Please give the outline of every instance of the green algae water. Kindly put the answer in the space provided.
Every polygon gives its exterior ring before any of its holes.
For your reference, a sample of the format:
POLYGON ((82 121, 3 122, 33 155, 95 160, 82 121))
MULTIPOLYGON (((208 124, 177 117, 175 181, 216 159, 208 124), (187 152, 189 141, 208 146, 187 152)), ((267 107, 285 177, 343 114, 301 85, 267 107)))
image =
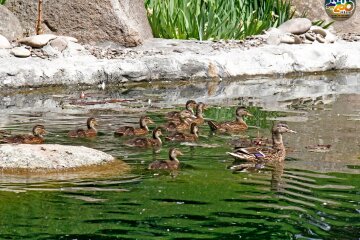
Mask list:
POLYGON ((88 88, 8 91, 1 94, 1 129, 8 129, 15 133, 28 133, 34 124, 44 124, 50 133, 46 138, 47 143, 83 145, 104 151, 115 156, 127 166, 123 171, 114 173, 110 170, 100 176, 94 169, 83 173, 33 174, 27 173, 17 174, 1 173, 0 178, 0 239, 360 239, 360 233, 360 83, 356 73, 354 78, 339 79, 335 77, 316 76, 311 78, 275 80, 268 79, 195 83, 185 82, 170 86, 166 83, 138 84, 100 90, 88 88), (114 129, 124 125, 136 125, 140 116, 146 113, 159 125, 165 122, 164 113, 176 109, 181 109, 187 98, 208 103, 205 118, 217 120, 233 120, 236 105, 247 105, 255 117, 246 119, 251 129, 236 136, 211 134, 207 125, 200 126, 200 140, 196 144, 173 143, 165 142, 160 151, 134 149, 122 145, 126 139, 113 137, 114 129), (232 172, 229 168, 233 163, 233 159, 224 153, 233 149, 231 143, 240 137, 270 136, 270 129, 274 121, 286 121, 290 128, 298 131, 296 135, 284 135, 285 145, 289 148, 285 162, 242 172, 232 172), (147 165, 154 160, 167 159, 168 149, 175 146, 185 154, 180 157, 181 170, 176 172, 153 172, 146 170, 147 165), (66 137, 67 131, 84 126, 88 116, 97 117, 99 124, 99 136, 95 139, 70 139, 66 137), (316 151, 308 146, 331 145, 328 151, 316 151), (85 91, 86 99, 79 99, 81 91, 85 91))

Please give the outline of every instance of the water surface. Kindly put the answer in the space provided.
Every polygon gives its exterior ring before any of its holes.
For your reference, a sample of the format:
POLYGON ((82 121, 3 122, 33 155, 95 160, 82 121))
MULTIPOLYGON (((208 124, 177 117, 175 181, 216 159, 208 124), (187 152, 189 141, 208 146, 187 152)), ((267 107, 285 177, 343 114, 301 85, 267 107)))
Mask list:
POLYGON ((111 166, 100 173, 96 168, 77 173, 11 175, 3 173, 0 177, 0 208, 1 214, 0 239, 360 239, 360 233, 360 126, 360 74, 352 74, 305 76, 300 78, 260 79, 221 81, 167 83, 146 83, 96 89, 82 87, 70 89, 59 88, 8 90, 1 94, 0 112, 1 129, 8 129, 18 133, 28 132, 34 124, 44 124, 51 133, 47 137, 47 143, 84 145, 104 151, 115 156, 127 166, 121 171, 112 171, 111 166), (210 107, 204 112, 207 118, 218 120, 231 120, 237 105, 247 105, 255 117, 246 119, 252 128, 240 135, 244 137, 269 136, 269 130, 275 120, 285 121, 299 134, 283 136, 289 151, 285 162, 252 171, 234 172, 228 169, 234 161, 224 153, 232 149, 230 142, 240 136, 212 135, 206 125, 202 126, 199 144, 194 146, 166 142, 160 152, 123 147, 123 140, 113 136, 113 130, 122 125, 136 125, 139 116, 147 113, 159 124, 164 122, 164 112, 180 108, 187 99, 206 102, 210 107), (185 154, 181 158, 182 166, 179 172, 152 172, 145 170, 152 160, 167 159, 168 148, 177 146, 185 154), (83 125, 88 116, 95 116, 99 121, 99 136, 92 140, 73 140, 66 137, 67 131, 83 125), (330 152, 312 152, 304 147, 317 144, 331 144, 330 152), (81 90, 85 92, 87 98, 79 99, 81 90))

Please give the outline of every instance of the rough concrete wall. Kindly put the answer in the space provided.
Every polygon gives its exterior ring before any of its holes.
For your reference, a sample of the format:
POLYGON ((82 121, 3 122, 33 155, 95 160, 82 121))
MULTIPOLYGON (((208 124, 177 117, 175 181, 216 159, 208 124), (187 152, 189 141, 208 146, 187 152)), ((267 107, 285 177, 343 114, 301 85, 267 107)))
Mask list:
MULTIPOLYGON (((325 0, 292 0, 292 4, 295 6, 298 13, 303 13, 301 12, 305 11, 309 14, 306 16, 312 20, 326 20, 327 22, 334 21, 326 14, 324 6, 325 0)), ((334 29, 337 33, 360 33, 360 1, 358 0, 357 3, 357 7, 353 16, 349 19, 345 21, 337 21, 332 25, 334 29)))

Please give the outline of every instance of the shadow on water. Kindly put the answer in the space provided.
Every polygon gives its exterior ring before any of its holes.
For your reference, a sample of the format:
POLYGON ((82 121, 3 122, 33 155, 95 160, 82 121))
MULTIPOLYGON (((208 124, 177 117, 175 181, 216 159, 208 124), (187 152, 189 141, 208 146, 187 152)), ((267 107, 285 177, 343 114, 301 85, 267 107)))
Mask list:
POLYGON ((16 133, 28 133, 34 124, 41 123, 52 133, 46 137, 47 143, 83 145, 104 151, 120 159, 113 165, 101 169, 97 168, 74 172, 43 174, 1 172, 0 177, 0 209, 1 213, 0 238, 5 239, 268 239, 358 239, 360 235, 360 181, 359 175, 360 139, 359 135, 360 107, 360 74, 348 74, 312 76, 288 79, 258 79, 223 81, 167 83, 150 83, 132 84, 101 90, 83 87, 76 89, 51 88, 41 89, 4 90, 0 95, 0 127, 16 133), (200 140, 194 144, 165 143, 160 152, 123 147, 124 139, 113 137, 113 131, 120 126, 137 124, 139 116, 146 112, 158 124, 164 123, 163 113, 175 109, 180 109, 185 101, 189 98, 205 102, 210 106, 205 112, 205 118, 220 120, 232 120, 236 105, 247 105, 255 117, 246 120, 251 127, 248 131, 235 136, 211 134, 206 125, 200 127, 200 140), (270 137, 269 130, 275 120, 286 121, 299 134, 284 137, 288 152, 286 161, 234 174, 228 168, 234 161, 224 153, 232 149, 231 142, 241 137, 249 138, 263 136, 270 137), (181 170, 175 173, 163 172, 151 172, 145 169, 152 160, 167 159, 168 147, 179 147, 184 154, 181 158, 181 170), (88 140, 70 139, 66 137, 68 131, 84 125, 88 116, 95 116, 99 121, 99 134, 96 139, 88 140), (331 145, 328 151, 312 151, 306 146, 331 145), (86 99, 79 99, 81 91, 85 91, 86 99))

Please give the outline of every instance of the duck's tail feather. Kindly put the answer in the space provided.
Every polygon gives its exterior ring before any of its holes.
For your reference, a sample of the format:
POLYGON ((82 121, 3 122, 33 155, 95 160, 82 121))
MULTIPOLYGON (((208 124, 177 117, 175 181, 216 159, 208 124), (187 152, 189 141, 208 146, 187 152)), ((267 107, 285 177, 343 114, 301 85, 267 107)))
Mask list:
POLYGON ((212 131, 216 131, 218 128, 217 124, 213 121, 209 120, 207 122, 209 126, 212 131))

